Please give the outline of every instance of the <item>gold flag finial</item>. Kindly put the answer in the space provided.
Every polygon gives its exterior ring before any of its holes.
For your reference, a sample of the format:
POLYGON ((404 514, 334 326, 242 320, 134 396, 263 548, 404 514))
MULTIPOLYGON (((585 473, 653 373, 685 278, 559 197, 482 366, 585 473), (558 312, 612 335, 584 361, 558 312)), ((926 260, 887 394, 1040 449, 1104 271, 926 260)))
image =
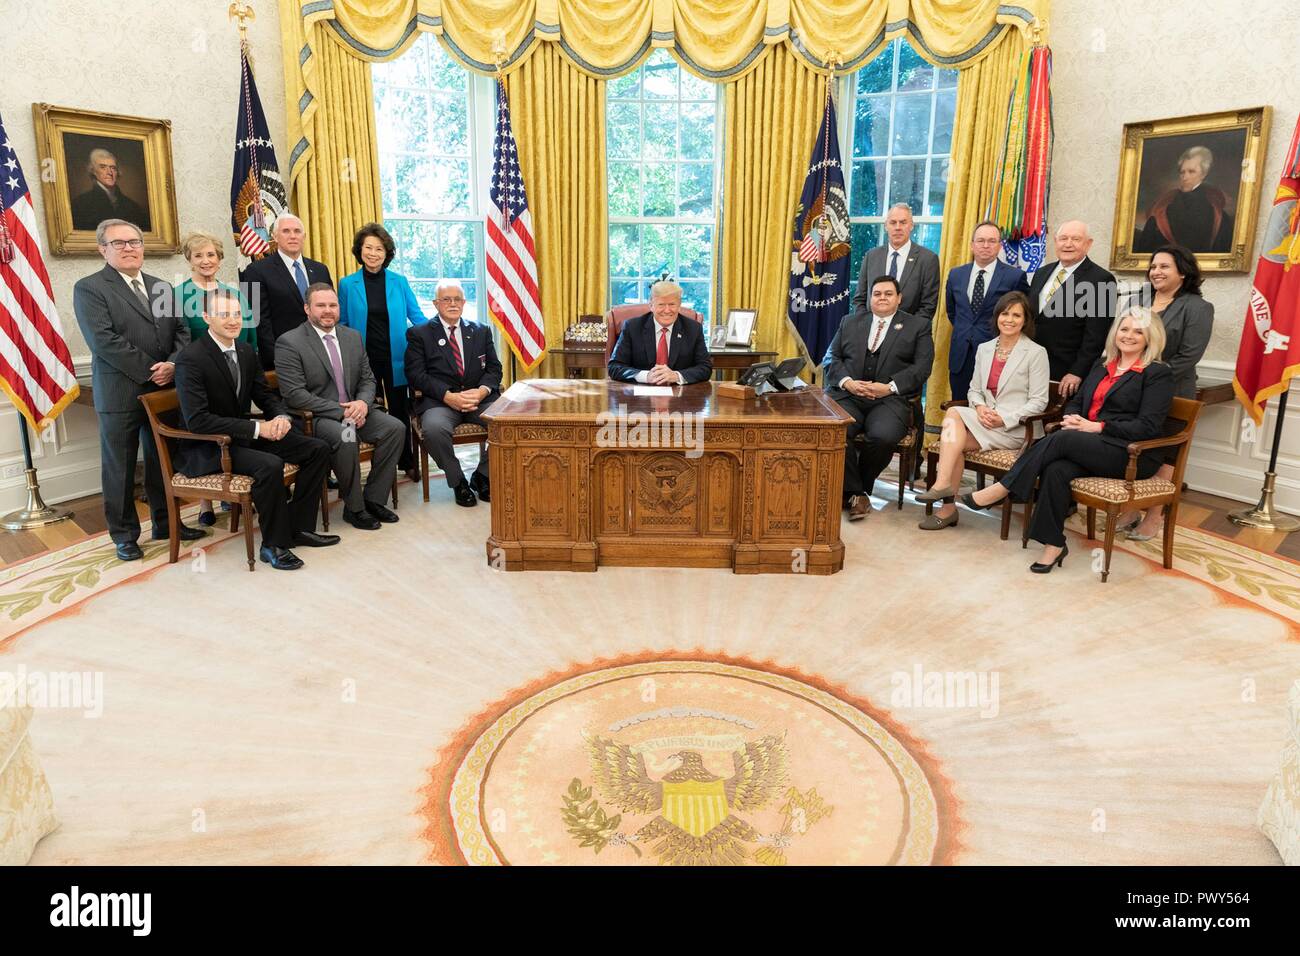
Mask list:
POLYGON ((498 75, 502 72, 504 64, 507 58, 507 49, 505 35, 503 30, 499 28, 494 30, 491 51, 497 71, 498 75))
POLYGON ((236 1, 229 4, 228 13, 228 19, 238 21, 237 25, 240 35, 241 43, 246 43, 248 23, 254 19, 256 15, 255 11, 249 3, 236 1))

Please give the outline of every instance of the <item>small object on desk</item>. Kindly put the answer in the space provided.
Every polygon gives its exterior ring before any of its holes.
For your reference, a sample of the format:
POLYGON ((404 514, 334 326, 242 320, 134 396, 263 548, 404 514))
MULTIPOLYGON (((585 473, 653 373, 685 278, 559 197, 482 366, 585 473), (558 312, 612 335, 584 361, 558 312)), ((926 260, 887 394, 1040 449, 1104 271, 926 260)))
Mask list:
POLYGON ((736 382, 722 382, 717 385, 716 392, 719 397, 735 399, 750 399, 756 397, 756 392, 753 387, 736 382))
POLYGON ((633 396, 672 396, 674 393, 674 386, 657 386, 651 385, 635 384, 632 390, 633 396))

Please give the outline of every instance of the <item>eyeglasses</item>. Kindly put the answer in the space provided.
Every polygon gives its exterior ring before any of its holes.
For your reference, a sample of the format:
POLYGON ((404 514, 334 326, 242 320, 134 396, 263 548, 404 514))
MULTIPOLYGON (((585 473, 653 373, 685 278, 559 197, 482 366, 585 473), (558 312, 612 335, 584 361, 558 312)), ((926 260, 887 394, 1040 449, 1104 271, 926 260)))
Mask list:
POLYGON ((448 297, 444 296, 437 299, 438 302, 447 305, 451 305, 464 303, 466 301, 464 297, 448 297))
POLYGON ((126 248, 137 249, 143 248, 143 240, 138 238, 126 240, 108 240, 105 244, 120 252, 126 248))

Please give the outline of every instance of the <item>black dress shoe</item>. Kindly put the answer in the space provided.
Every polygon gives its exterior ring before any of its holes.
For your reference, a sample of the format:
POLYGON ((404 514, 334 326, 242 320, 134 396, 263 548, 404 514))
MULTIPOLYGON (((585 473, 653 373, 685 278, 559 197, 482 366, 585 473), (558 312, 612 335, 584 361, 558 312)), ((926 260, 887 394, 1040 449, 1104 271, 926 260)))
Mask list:
POLYGON ((1068 545, 1065 545, 1055 560, 1050 563, 1035 562, 1031 564, 1030 569, 1032 573, 1045 574, 1050 573, 1054 567, 1063 566, 1063 561, 1068 552, 1068 545))
POLYGON ((296 570, 304 567, 304 562, 289 549, 264 545, 260 549, 259 554, 261 561, 270 564, 275 570, 296 570))
POLYGON ((396 523, 400 520, 397 514, 383 505, 371 502, 367 502, 365 506, 368 514, 372 517, 383 523, 396 523))
POLYGON ((136 542, 123 542, 116 545, 116 554, 119 559, 123 561, 127 561, 140 560, 143 556, 142 550, 136 542))
POLYGON ((323 547, 335 545, 341 540, 339 535, 323 534, 307 531, 294 532, 292 541, 295 546, 323 547))
POLYGON ((211 511, 201 511, 198 516, 197 520, 199 525, 206 527, 211 527, 215 525, 216 517, 215 512, 211 511))
POLYGON ((365 511, 357 512, 350 511, 345 508, 343 512, 343 517, 344 521, 361 530, 376 530, 380 528, 380 522, 374 517, 365 511))
POLYGON ((471 507, 476 505, 477 501, 476 497, 468 482, 463 478, 460 483, 454 488, 454 494, 456 503, 461 506, 466 507, 471 507))
POLYGON ((403 469, 403 470, 407 478, 413 483, 419 483, 421 480, 421 474, 419 468, 414 466, 403 469))
POLYGON ((329 490, 337 490, 339 486, 336 478, 332 474, 327 477, 326 485, 329 490))
MULTIPOLYGON (((178 538, 182 541, 192 541, 206 536, 207 532, 200 529, 181 524, 179 528, 178 538)), ((151 532, 151 540, 169 540, 168 528, 159 528, 155 527, 151 532)))
POLYGON ((483 477, 476 472, 470 482, 471 488, 477 495, 480 500, 486 503, 490 503, 490 488, 489 479, 483 477))

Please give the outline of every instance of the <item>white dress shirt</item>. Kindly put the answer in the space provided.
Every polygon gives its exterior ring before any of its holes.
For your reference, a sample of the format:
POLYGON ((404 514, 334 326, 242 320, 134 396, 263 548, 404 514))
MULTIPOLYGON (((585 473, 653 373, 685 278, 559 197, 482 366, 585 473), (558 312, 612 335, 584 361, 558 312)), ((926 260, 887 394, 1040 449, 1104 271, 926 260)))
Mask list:
POLYGON ((1073 264, 1068 266, 1059 265, 1053 271, 1051 276, 1041 292, 1038 306, 1040 311, 1045 307, 1052 293, 1053 286, 1056 285, 1056 276, 1060 273, 1063 268, 1066 273, 1066 277, 1061 281, 1060 285, 1064 285, 1065 283, 1082 262, 1084 258, 1081 258, 1073 264))
POLYGON ((997 259, 982 267, 972 261, 972 270, 968 283, 967 294, 968 300, 973 300, 974 290, 978 275, 982 272, 985 276, 984 280, 984 284, 986 296, 990 287, 993 275, 997 264, 997 259))
POLYGON ((289 273, 296 283, 296 275, 293 267, 295 262, 300 264, 308 286, 312 284, 306 265, 301 256, 294 258, 289 256, 282 251, 277 249, 277 252, 289 273))
POLYGON ((885 266, 883 275, 889 276, 890 261, 896 251, 898 255, 895 279, 901 284, 906 263, 912 247, 910 239, 897 250, 886 244, 885 249, 885 266))
MULTIPOLYGON (((875 353, 882 347, 892 328, 896 313, 885 316, 872 315, 873 320, 867 341, 869 351, 872 342, 877 340, 875 336, 879 335, 879 339, 876 343, 875 353)), ((851 381, 851 376, 844 376, 838 384, 841 389, 845 389, 845 383, 851 381)), ((895 394, 899 393, 896 385, 892 380, 889 384, 890 393, 895 394)))
MULTIPOLYGON (((649 378, 650 370, 641 370, 636 373, 635 377, 635 381, 642 384, 648 384, 649 378)), ((656 356, 660 338, 663 335, 664 327, 655 322, 655 342, 656 356)), ((667 334, 668 338, 666 351, 670 352, 672 338, 675 327, 676 319, 673 325, 667 327, 667 334)), ((674 372, 677 377, 677 385, 684 385, 684 379, 680 372, 674 372)))

